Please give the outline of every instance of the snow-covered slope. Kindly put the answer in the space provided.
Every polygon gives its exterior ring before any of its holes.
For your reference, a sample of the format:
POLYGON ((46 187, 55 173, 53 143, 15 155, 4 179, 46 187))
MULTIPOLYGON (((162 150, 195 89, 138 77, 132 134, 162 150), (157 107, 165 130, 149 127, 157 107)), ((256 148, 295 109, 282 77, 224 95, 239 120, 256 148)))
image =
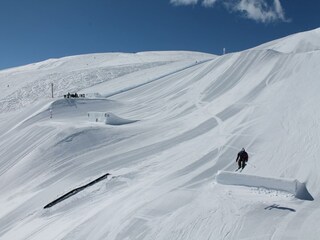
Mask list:
POLYGON ((54 83, 54 95, 58 97, 68 93, 66 91, 77 92, 100 83, 109 82, 124 75, 128 78, 129 74, 137 72, 144 75, 148 74, 152 78, 192 65, 198 62, 213 58, 213 55, 201 53, 179 52, 143 52, 134 54, 120 53, 96 54, 67 57, 59 59, 53 59, 21 67, 0 71, 0 89, 3 91, 0 99, 0 112, 7 111, 11 111, 31 104, 40 99, 51 97, 51 84, 54 83))
POLYGON ((317 29, 305 32, 295 34, 273 41, 261 45, 253 49, 261 50, 264 49, 269 49, 277 51, 284 53, 298 53, 305 52, 316 51, 320 50, 320 28, 317 29))
MULTIPOLYGON (((170 239, 316 239, 320 232, 318 225, 320 218, 319 162, 320 146, 318 138, 320 134, 319 89, 320 72, 317 67, 320 62, 320 51, 316 50, 289 54, 274 49, 262 48, 221 56, 184 52, 157 52, 133 54, 103 54, 73 57, 55 60, 37 64, 0 72, 0 84, 4 92, 1 105, 0 150, 0 239, 7 239, 170 239), (249 164, 242 173, 272 180, 272 189, 217 184, 215 177, 219 170, 232 171, 236 169, 235 157, 241 147, 245 147, 249 154, 249 164), (295 179, 304 184, 311 197, 307 201, 276 188, 277 179, 295 179), (42 209, 46 204, 78 187, 82 186, 109 172, 111 177, 92 186, 48 209, 42 209), (59 96, 68 92, 99 93, 98 98, 84 99, 50 99, 50 90, 47 86, 53 79, 59 96), (120 119, 134 120, 121 125, 112 125, 88 120, 88 112, 112 113, 120 119)), ((309 39, 309 33, 300 35, 305 39, 309 39)), ((254 178, 245 178, 244 183, 254 178)))

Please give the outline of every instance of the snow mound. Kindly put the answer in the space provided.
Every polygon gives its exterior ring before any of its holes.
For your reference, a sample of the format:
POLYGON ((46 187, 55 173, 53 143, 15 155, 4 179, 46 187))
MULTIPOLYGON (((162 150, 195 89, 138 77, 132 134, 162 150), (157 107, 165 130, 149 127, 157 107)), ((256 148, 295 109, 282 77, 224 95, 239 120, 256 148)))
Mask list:
POLYGON ((270 189, 287 192, 292 194, 296 197, 300 199, 307 200, 313 200, 304 183, 300 183, 297 179, 273 178, 257 176, 239 173, 224 171, 219 171, 216 176, 216 182, 221 184, 230 185, 236 185, 252 187, 256 187, 270 189))
POLYGON ((119 117, 114 114, 109 112, 109 113, 106 114, 106 116, 105 123, 109 125, 120 125, 129 124, 137 121, 138 120, 134 120, 124 119, 119 117))

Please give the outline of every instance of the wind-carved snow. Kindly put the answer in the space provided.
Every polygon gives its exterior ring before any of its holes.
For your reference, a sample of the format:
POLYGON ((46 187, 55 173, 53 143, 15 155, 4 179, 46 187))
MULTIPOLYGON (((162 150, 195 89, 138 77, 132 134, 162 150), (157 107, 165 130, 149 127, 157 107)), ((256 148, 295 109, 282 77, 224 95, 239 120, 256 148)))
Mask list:
MULTIPOLYGON (((295 53, 294 46, 302 47, 300 40, 313 41, 310 36, 319 35, 317 30, 312 34, 302 34, 287 54, 272 48, 255 49, 221 56, 186 52, 159 52, 128 54, 110 54, 78 56, 44 62, 0 72, 0 86, 3 92, 2 99, 12 94, 53 73, 69 76, 66 83, 58 80, 55 85, 64 94, 72 89, 69 81, 81 86, 81 93, 90 93, 89 99, 42 98, 17 110, 0 113, 0 239, 42 239, 109 239, 182 240, 200 239, 316 239, 320 234, 318 223, 320 219, 319 160, 320 153, 319 72, 320 54, 318 50, 295 53), (249 154, 249 161, 241 176, 249 184, 259 183, 262 177, 270 177, 274 188, 278 189, 279 182, 273 179, 294 179, 305 184, 305 188, 314 200, 291 194, 269 189, 217 184, 214 180, 219 170, 232 172, 237 168, 236 155, 243 146, 249 154), (88 77, 101 68, 120 68, 159 62, 169 63, 138 70, 98 84, 84 83, 68 74, 82 72, 88 77), (46 210, 41 209, 49 202, 107 172, 117 177, 107 182, 98 184, 46 210), (88 112, 114 113, 122 119, 139 120, 131 124, 114 125, 97 123, 88 120, 88 112), (94 67, 86 65, 93 62, 94 67)), ((24 95, 18 102, 28 102, 31 97, 24 95)), ((41 96, 43 88, 34 88, 35 94, 41 96)), ((99 78, 89 77, 85 80, 96 82, 99 78)))

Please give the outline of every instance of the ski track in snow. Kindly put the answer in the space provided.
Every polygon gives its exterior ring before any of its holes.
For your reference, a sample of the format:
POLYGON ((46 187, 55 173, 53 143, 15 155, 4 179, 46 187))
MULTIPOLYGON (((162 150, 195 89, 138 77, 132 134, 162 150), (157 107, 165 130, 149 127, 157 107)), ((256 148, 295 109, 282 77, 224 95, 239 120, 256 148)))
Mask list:
POLYGON ((319 165, 316 160, 320 147, 317 140, 319 133, 317 125, 320 116, 317 112, 318 84, 314 79, 320 79, 320 74, 316 67, 320 60, 320 55, 318 51, 295 54, 257 49, 221 56, 196 55, 188 61, 192 53, 186 54, 184 59, 168 54, 167 60, 156 53, 134 55, 140 59, 149 59, 142 64, 119 55, 110 57, 116 63, 106 66, 101 55, 97 68, 86 66, 85 57, 49 61, 20 69, 0 72, 0 79, 5 87, 15 76, 25 75, 30 78, 25 85, 21 84, 11 91, 7 89, 1 105, 0 176, 0 239, 67 239, 150 239, 154 240, 223 239, 315 239, 319 232, 315 224, 319 219, 319 192, 317 188, 319 165), (244 146, 248 149, 250 160, 243 173, 274 177, 296 178, 306 183, 315 201, 303 201, 281 191, 249 187, 219 185, 213 180, 219 170, 234 171, 236 152, 244 146), (67 91, 95 92, 110 98, 56 100, 44 99, 36 106, 30 103, 44 96, 47 84, 54 79, 60 96, 67 91), (110 112, 124 119, 135 119, 139 121, 119 126, 108 125, 88 121, 87 115, 89 111, 110 112), (44 210, 43 206, 73 189, 85 184, 108 172, 112 174, 110 178, 86 189, 49 209, 44 210), (60 67, 65 72, 52 75, 52 67, 56 72, 60 67), (133 61, 132 65, 124 65, 128 60, 133 61), (49 109, 54 113, 50 120, 49 109), (77 70, 72 73, 72 63, 77 70), (305 99, 303 94, 307 94, 311 99, 305 99), (43 81, 44 76, 54 76, 47 79, 43 81), (296 108, 301 111, 297 117, 296 108), (41 71, 40 78, 35 72, 41 71))

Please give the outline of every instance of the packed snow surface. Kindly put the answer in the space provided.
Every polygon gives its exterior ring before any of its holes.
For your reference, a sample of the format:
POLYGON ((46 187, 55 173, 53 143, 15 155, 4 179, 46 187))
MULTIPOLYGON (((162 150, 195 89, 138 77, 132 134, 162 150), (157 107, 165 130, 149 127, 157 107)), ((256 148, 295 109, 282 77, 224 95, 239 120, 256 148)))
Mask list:
POLYGON ((39 240, 112 239, 116 240, 135 239, 158 240, 257 239, 318 239, 320 216, 320 161, 319 123, 320 53, 318 46, 319 29, 293 36, 246 51, 218 56, 192 52, 152 52, 129 54, 119 53, 83 55, 50 60, 21 67, 0 71, 1 96, 0 101, 0 240, 32 239, 39 240), (235 160, 237 153, 243 146, 249 154, 248 166, 242 171, 241 181, 248 183, 267 177, 275 185, 272 189, 218 184, 214 181, 218 171, 234 171, 237 167, 235 160), (310 195, 309 200, 277 189, 277 179, 296 179, 310 195), (92 186, 48 209, 42 209, 45 205, 71 191, 92 181, 106 173, 110 173, 111 177, 92 186), (88 112, 112 113, 115 120, 139 120, 128 124, 112 125, 101 122, 93 122, 88 119, 88 112), (87 94, 87 98, 62 98, 67 93, 87 94), (51 98, 51 82, 54 87, 54 99, 51 98), (282 46, 291 46, 283 50, 282 46))
POLYGON ((314 200, 307 191, 306 186, 295 179, 275 178, 271 178, 252 175, 238 173, 227 171, 218 171, 216 178, 216 182, 221 184, 232 185, 236 185, 254 187, 286 192, 290 193, 296 197, 300 198, 304 200, 314 200))

